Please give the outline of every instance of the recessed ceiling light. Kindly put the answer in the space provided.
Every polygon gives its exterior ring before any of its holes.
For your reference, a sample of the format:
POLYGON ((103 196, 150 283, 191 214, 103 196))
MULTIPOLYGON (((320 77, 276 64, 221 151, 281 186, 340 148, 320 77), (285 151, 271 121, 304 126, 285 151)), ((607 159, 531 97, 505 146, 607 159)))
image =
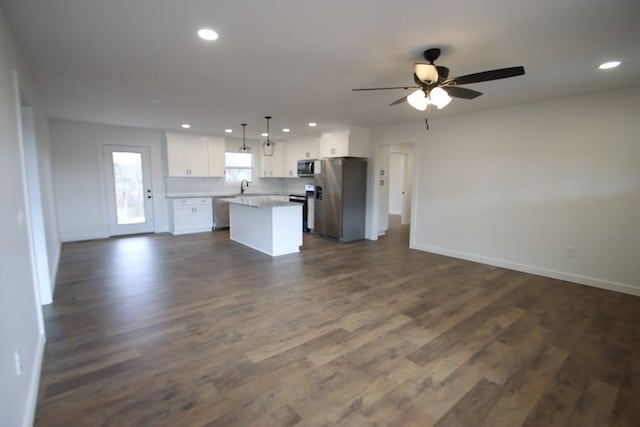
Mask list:
POLYGON ((290 132, 290 129, 288 128, 284 128, 283 127, 282 132, 286 133, 290 132))
POLYGON ((267 137, 268 135, 268 133, 262 133, 261 136, 263 137, 267 137))
POLYGON ((234 131, 231 129, 225 129, 225 133, 231 133, 234 131))
POLYGON ((618 67, 621 63, 620 61, 609 61, 611 62, 606 62, 599 65, 599 69, 610 69, 618 67))
POLYGON ((217 32, 213 31, 212 29, 206 28, 200 28, 197 33, 199 37, 205 40, 210 41, 217 40, 219 36, 218 36, 217 32))
POLYGON ((316 127, 317 125, 317 123, 313 122, 309 122, 308 125, 310 127, 316 127))
POLYGON ((181 126, 182 128, 187 129, 191 128, 191 125, 187 123, 183 123, 181 126))

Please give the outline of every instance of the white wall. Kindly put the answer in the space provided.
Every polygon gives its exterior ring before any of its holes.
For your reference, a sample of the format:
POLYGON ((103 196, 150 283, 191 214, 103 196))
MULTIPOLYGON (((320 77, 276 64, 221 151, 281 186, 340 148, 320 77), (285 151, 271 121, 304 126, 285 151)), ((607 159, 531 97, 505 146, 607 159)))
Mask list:
POLYGON ((108 221, 106 213, 105 179, 103 175, 102 146, 106 144, 149 147, 150 152, 152 181, 154 197, 154 224, 156 232, 168 232, 167 200, 165 196, 165 184, 164 179, 166 167, 165 154, 165 137, 163 131, 136 128, 55 120, 51 120, 50 125, 51 135, 52 161, 60 236, 62 241, 73 241, 108 237, 108 221))
POLYGON ((0 195, 3 199, 0 208, 0 310, 0 426, 24 426, 31 425, 35 408, 44 340, 44 330, 36 291, 29 245, 29 231, 25 221, 27 205, 23 177, 24 172, 20 146, 18 82, 20 89, 33 108, 39 175, 41 186, 47 249, 52 276, 54 276, 59 254, 59 245, 53 211, 54 200, 51 191, 49 168, 49 147, 46 115, 22 62, 4 17, 0 11, 0 154, 0 195), (17 376, 14 355, 17 350, 21 353, 22 373, 17 376))
POLYGON ((422 122, 378 129, 375 138, 377 144, 415 142, 416 195, 411 244, 415 248, 625 292, 640 295, 640 265, 637 254, 640 241, 640 87, 592 94, 454 116, 431 119, 430 131, 426 132, 422 122), (575 248, 573 256, 569 256, 567 247, 575 248))

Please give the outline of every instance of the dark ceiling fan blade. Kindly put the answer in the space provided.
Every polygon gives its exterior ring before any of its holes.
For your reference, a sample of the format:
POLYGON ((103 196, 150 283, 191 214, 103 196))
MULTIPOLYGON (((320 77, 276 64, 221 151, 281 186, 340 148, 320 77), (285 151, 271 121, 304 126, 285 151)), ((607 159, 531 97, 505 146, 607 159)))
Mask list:
POLYGON ((524 67, 520 66, 512 67, 492 70, 476 73, 460 76, 451 79, 448 81, 458 85, 475 83, 507 78, 523 75, 525 74, 524 67))
POLYGON ((403 89, 407 90, 413 88, 415 88, 415 86, 399 86, 395 87, 390 87, 370 88, 364 88, 352 89, 352 91, 363 91, 382 90, 399 89, 403 89))
POLYGON ((444 86, 443 89, 452 97, 460 98, 465 99, 473 99, 483 94, 477 91, 466 88, 455 86, 444 86))
POLYGON ((390 104, 391 106, 400 104, 406 101, 406 96, 404 96, 396 100, 390 104))

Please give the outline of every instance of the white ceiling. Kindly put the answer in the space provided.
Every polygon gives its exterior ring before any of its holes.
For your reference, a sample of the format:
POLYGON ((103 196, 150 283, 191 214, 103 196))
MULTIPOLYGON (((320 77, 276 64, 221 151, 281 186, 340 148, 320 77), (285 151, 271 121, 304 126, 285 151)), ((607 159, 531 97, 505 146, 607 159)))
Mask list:
POLYGON ((291 136, 342 126, 373 127, 423 119, 426 115, 406 105, 388 106, 404 91, 352 92, 352 88, 412 84, 412 65, 427 47, 442 47, 443 53, 436 63, 450 67, 452 76, 523 64, 526 76, 465 86, 485 93, 475 100, 455 99, 447 108, 428 116, 459 113, 640 84, 640 0, 466 0, 462 1, 390 0, 54 0, 0 0, 0 5, 14 33, 27 64, 45 100, 51 118, 177 130, 182 122, 192 123, 192 131, 222 134, 225 128, 233 127, 236 136, 241 135, 240 122, 246 122, 249 137, 257 137, 265 128, 264 115, 273 115, 271 134, 277 141, 282 127, 291 127, 291 136), (219 40, 210 44, 195 37, 197 28, 208 25, 220 34, 219 40), (623 66, 607 72, 596 69, 599 62, 620 58, 623 66), (305 125, 311 120, 320 124, 315 131, 305 125))

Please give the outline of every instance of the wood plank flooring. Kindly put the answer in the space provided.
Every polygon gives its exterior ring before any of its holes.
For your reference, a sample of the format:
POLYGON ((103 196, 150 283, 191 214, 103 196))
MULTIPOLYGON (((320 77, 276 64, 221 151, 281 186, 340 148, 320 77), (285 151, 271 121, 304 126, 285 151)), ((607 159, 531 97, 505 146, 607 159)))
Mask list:
POLYGON ((272 258, 228 240, 227 231, 184 236, 150 235, 64 244, 54 303, 45 308, 47 340, 36 418, 37 426, 604 426, 640 426, 640 298, 629 296, 408 249, 408 228, 401 225, 379 240, 339 244, 306 234, 302 253, 272 258))

